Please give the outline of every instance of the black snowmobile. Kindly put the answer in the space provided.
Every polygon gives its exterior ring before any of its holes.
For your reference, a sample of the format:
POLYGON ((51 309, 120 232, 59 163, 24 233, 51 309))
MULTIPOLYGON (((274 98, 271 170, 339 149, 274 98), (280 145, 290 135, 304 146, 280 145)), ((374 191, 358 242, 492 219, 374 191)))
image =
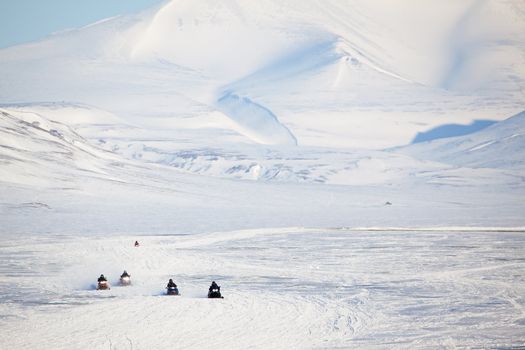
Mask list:
POLYGON ((167 287, 166 290, 167 288, 167 293, 165 294, 170 295, 174 295, 178 296, 179 295, 179 291, 177 287, 167 287))
POLYGON ((179 295, 179 291, 176 284, 174 283, 172 279, 170 279, 166 287, 167 293, 165 294, 170 295, 179 295))
POLYGON ((220 291, 220 286, 218 286, 214 281, 210 287, 209 286, 208 298, 223 298, 220 291))

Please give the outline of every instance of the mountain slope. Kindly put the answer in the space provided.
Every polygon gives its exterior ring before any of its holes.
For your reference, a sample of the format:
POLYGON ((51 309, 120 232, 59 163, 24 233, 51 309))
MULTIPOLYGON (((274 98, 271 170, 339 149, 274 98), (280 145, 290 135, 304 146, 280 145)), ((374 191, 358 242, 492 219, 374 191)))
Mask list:
POLYGON ((422 159, 428 159, 454 165, 477 168, 500 168, 520 170, 525 170, 525 160, 523 156, 523 149, 525 149, 525 112, 521 112, 513 117, 493 125, 483 130, 469 135, 432 141, 413 145, 400 149, 404 153, 422 159))
MULTIPOLYGON (((468 123, 473 119, 502 120, 521 105, 523 56, 506 57, 513 62, 495 60, 494 70, 507 69, 494 88, 503 93, 489 96, 476 87, 465 90, 439 83, 448 55, 441 52, 443 42, 466 15, 469 23, 501 23, 511 9, 521 8, 519 2, 497 0, 475 3, 398 2, 396 6, 387 1, 372 2, 335 0, 324 2, 309 1, 269 2, 223 0, 198 3, 172 0, 141 14, 110 19, 87 27, 57 34, 41 42, 0 50, 0 97, 3 103, 1 188, 7 229, 15 233, 26 225, 19 203, 48 202, 61 209, 50 217, 70 223, 63 228, 69 232, 75 221, 82 222, 86 231, 101 229, 95 218, 104 218, 110 230, 146 230, 152 225, 183 231, 279 226, 374 226, 381 223, 396 226, 437 225, 444 220, 456 223, 521 222, 520 194, 524 192, 521 166, 498 167, 503 147, 483 155, 488 163, 470 157, 462 164, 454 163, 450 146, 418 153, 420 145, 396 151, 370 150, 406 144, 419 132, 443 124, 468 123), (433 56, 427 66, 437 77, 421 75, 421 64, 427 57, 413 56, 418 52, 433 56), (388 12, 406 13, 406 23, 389 17, 388 12), (405 30, 425 20, 430 22, 412 34, 405 30), (486 9, 500 9, 493 18, 486 18, 486 9)), ((522 34, 513 31, 523 24, 522 12, 515 11, 502 28, 489 32, 487 48, 522 52, 522 34)), ((469 146, 472 154, 493 148, 483 144, 507 136, 512 150, 519 150, 521 139, 493 126, 488 137, 469 146)), ((505 160, 506 164, 522 162, 521 151, 505 160)), ((47 216, 42 212, 34 224, 44 226, 47 216)), ((38 233, 42 227, 30 227, 38 233)))
POLYGON ((80 174, 84 176, 110 178, 107 171, 107 163, 118 160, 114 154, 96 148, 66 125, 55 121, 51 121, 35 113, 8 110, 2 109, 0 113, 1 156, 2 160, 1 178, 3 182, 27 185, 57 185, 61 183, 66 187, 71 178, 80 174))
POLYGON ((525 6, 522 0, 198 0, 170 0, 140 14, 109 19, 86 27, 57 34, 39 42, 0 51, 0 348, 105 349, 225 348, 230 349, 263 348, 280 349, 368 347, 408 348, 501 347, 511 348, 524 343, 524 276, 525 112, 504 120, 524 109, 525 73, 525 6), (470 125, 473 120, 484 120, 489 127, 469 135, 408 145, 418 133, 446 129, 447 125, 470 125), (225 299, 207 300, 205 291, 213 279, 221 284, 225 299), (163 287, 170 277, 178 283, 182 296, 165 297, 163 287), (95 280, 103 272, 114 286, 110 290, 96 291, 95 280), (123 268, 132 273, 132 286, 116 285, 123 268))
MULTIPOLYGON (((86 103, 114 113, 129 123, 144 127, 176 130, 181 123, 200 130, 203 124, 215 129, 229 129, 255 142, 268 142, 259 136, 254 136, 243 116, 231 115, 217 103, 228 93, 247 99, 271 113, 277 121, 293 135, 299 145, 339 147, 383 148, 408 143, 418 132, 452 122, 471 123, 474 119, 503 118, 520 110, 525 83, 524 24, 523 6, 520 1, 414 2, 364 1, 352 0, 265 2, 228 0, 195 2, 183 0, 173 0, 137 15, 115 18, 83 28, 58 34, 41 42, 0 50, 0 99, 5 103, 32 101, 67 101, 86 103)), ((220 130, 214 137, 224 137, 220 130)))

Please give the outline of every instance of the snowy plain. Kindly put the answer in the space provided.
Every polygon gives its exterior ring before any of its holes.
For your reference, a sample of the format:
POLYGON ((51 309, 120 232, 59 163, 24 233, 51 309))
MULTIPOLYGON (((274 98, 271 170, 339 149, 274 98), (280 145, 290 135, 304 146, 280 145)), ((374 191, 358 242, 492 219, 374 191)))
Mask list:
POLYGON ((292 228, 288 229, 266 229, 187 235, 91 237, 47 236, 14 239, 1 247, 2 271, 2 332, 0 340, 4 348, 125 349, 200 348, 257 349, 326 348, 508 348, 522 344, 525 321, 524 296, 525 238, 522 232, 437 231, 423 232, 360 231, 339 229, 323 230, 292 228), (113 285, 110 291, 95 291, 93 278, 100 271, 105 271, 113 285), (210 300, 205 297, 210 280, 219 280, 225 300, 210 300), (168 278, 174 278, 182 293, 180 297, 165 296, 163 288, 168 278), (118 287, 117 280, 124 266, 132 276, 132 286, 118 287), (135 239, 140 241, 141 247, 132 246, 135 239))
POLYGON ((171 0, 136 15, 121 16, 52 35, 44 40, 0 50, 0 343, 1 349, 163 349, 174 346, 182 349, 507 348, 525 347, 525 63, 525 4, 519 0, 454 1, 366 0, 287 1, 171 0), (132 274, 133 286, 94 291, 95 279, 104 272, 113 285, 124 268, 132 274), (222 285, 225 300, 210 300, 204 298, 211 279, 222 285), (164 297, 163 286, 173 277, 183 293, 181 297, 164 297), (131 245, 137 238, 143 244, 138 249, 131 245))

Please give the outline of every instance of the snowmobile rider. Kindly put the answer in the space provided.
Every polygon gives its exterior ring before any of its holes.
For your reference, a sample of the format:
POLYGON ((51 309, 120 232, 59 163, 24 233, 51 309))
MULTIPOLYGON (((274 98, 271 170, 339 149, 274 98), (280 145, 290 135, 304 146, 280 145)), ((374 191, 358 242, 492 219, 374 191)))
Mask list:
POLYGON ((220 291, 220 286, 217 285, 215 281, 212 281, 212 283, 210 287, 209 286, 209 291, 211 291, 215 289, 220 291))
POLYGON ((124 271, 120 277, 122 278, 129 277, 131 276, 127 273, 127 272, 125 269, 124 271))
POLYGON ((103 274, 101 274, 97 281, 100 283, 101 282, 107 282, 107 280, 103 274))
POLYGON ((177 288, 177 285, 173 282, 172 278, 171 280, 170 278, 166 288, 168 289, 173 288, 177 288))

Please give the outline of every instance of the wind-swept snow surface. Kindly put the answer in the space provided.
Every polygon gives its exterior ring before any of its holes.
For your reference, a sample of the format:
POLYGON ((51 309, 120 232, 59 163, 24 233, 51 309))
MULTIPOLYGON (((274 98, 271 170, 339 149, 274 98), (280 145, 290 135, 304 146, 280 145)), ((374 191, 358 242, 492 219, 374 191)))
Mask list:
POLYGON ((126 236, 111 238, 96 237, 77 239, 50 237, 2 241, 0 252, 2 289, 0 295, 1 327, 0 342, 2 348, 105 349, 161 349, 173 347, 188 349, 307 349, 352 347, 365 348, 387 347, 392 348, 511 348, 523 345, 525 325, 523 257, 525 242, 523 232, 371 232, 336 230, 283 229, 224 232, 203 235, 138 237, 126 236), (225 300, 206 300, 207 289, 212 280, 218 281, 225 300), (110 291, 95 291, 94 285, 100 273, 104 273, 113 285, 110 291), (180 297, 165 296, 163 290, 169 278, 173 278, 182 293, 180 297), (131 275, 132 286, 119 287, 116 281, 125 268, 131 275), (134 240, 140 240, 141 247, 133 247, 134 240))
POLYGON ((38 42, 0 50, 0 327, 0 348, 106 349, 223 348, 421 348, 472 347, 507 348, 524 345, 524 282, 523 265, 525 213, 525 117, 525 6, 522 0, 450 1, 420 0, 288 0, 170 0, 140 14, 117 17, 55 35, 38 42), (113 285, 124 268, 132 274, 133 286, 101 292, 92 290, 96 276, 105 272, 113 285), (213 278, 223 286, 225 300, 206 300, 206 289, 213 278), (179 285, 183 297, 164 298, 163 287, 171 276, 179 285), (143 243, 139 249, 131 246, 136 238, 143 243), (428 141, 413 143, 425 134, 428 141))

